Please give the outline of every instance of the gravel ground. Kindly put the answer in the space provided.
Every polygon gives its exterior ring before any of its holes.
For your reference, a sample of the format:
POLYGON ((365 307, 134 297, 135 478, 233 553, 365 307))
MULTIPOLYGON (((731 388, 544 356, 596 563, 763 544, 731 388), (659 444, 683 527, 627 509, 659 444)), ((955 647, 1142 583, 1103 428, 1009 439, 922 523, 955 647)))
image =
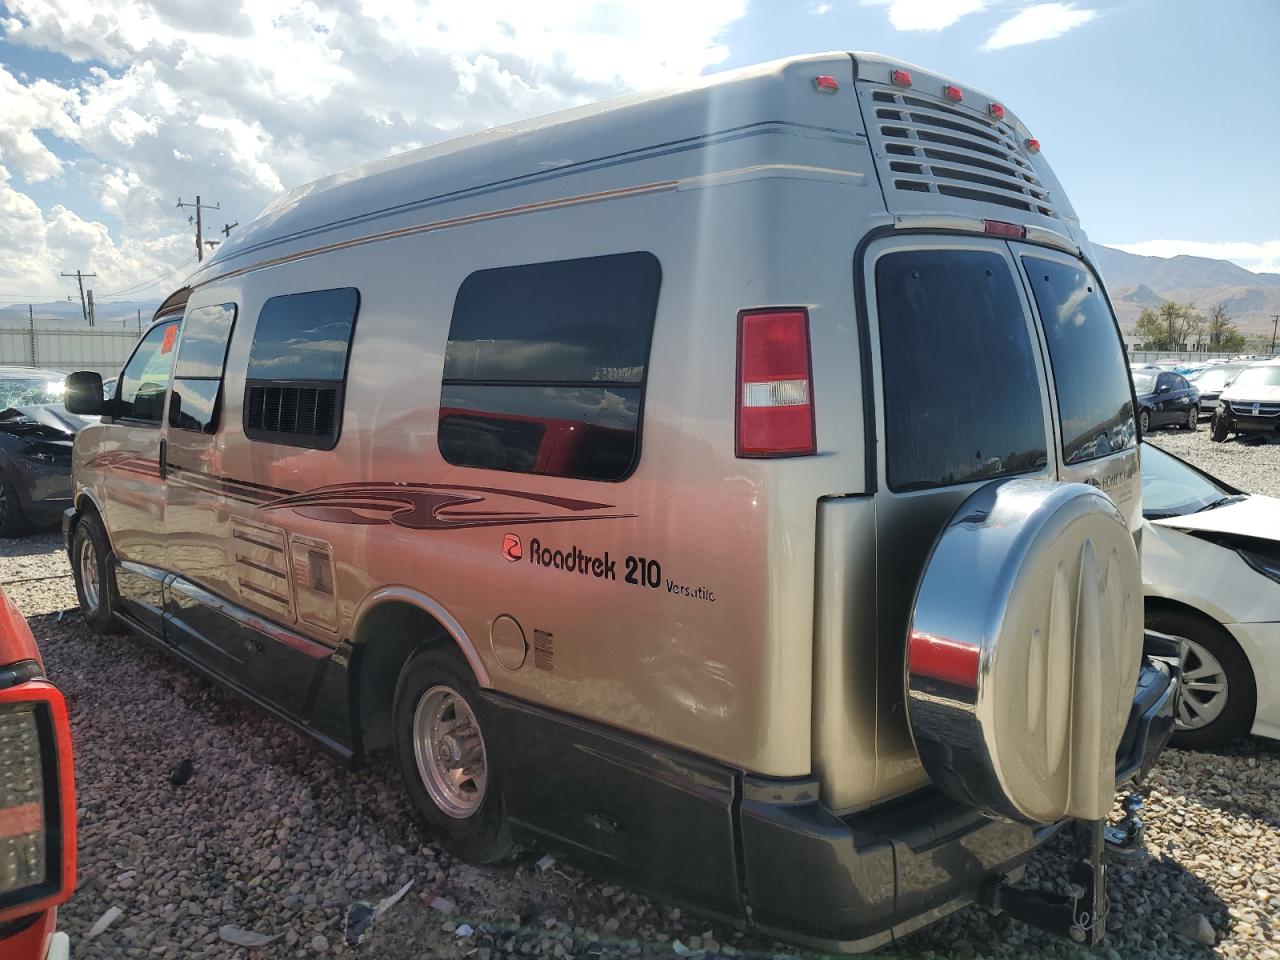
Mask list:
MULTIPOLYGON (((412 821, 389 757, 351 771, 284 726, 176 664, 138 638, 94 638, 80 620, 60 538, 52 533, 0 542, 0 582, 30 619, 52 676, 69 700, 76 751, 80 874, 77 892, 59 915, 79 957, 311 957, 334 954, 373 958, 548 956, 797 955, 794 949, 749 937, 558 864, 539 869, 536 850, 498 867, 476 868, 449 858, 412 821), (377 920, 363 944, 347 947, 342 924, 352 901, 376 902, 413 881, 405 897, 377 920), (226 924, 279 939, 254 950, 227 943, 218 932, 226 924), (113 906, 123 911, 105 932, 88 941, 87 932, 113 906), (168 774, 187 758, 194 773, 184 786, 171 785, 168 774)), ((1280 960, 1280 744, 1249 737, 1221 753, 1167 751, 1146 786, 1147 858, 1137 867, 1113 872, 1107 957, 1251 957, 1280 960)), ((1089 952, 971 907, 902 942, 886 955, 907 957, 1092 956, 1089 952)), ((1213 445, 1203 429, 1195 434, 1160 431, 1151 440, 1246 489, 1280 496, 1280 446, 1213 445)), ((1061 865, 1061 840, 1038 853, 1028 873, 1031 881, 1054 879, 1061 865)))

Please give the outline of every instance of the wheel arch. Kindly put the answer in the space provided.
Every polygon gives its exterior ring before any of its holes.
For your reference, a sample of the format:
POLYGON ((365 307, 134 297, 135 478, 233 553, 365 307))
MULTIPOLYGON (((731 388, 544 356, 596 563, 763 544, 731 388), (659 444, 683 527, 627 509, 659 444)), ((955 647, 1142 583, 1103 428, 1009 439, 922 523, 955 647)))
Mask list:
POLYGON ((1231 629, 1211 614, 1202 609, 1183 601, 1167 597, 1147 595, 1144 599, 1144 614, 1163 613, 1181 614, 1197 620, 1226 638, 1240 650, 1247 663, 1256 685, 1257 681, 1257 674, 1252 653, 1239 639, 1231 629))
POLYGON ((392 745, 393 692, 402 667, 418 650, 435 645, 452 645, 462 654, 480 686, 485 689, 491 685, 488 669, 468 635, 441 604, 425 594, 407 587, 389 586, 372 592, 358 605, 350 635, 352 649, 350 691, 353 701, 353 714, 358 726, 360 745, 365 753, 392 745))
POLYGON ((1226 639, 1239 650, 1246 666, 1253 684, 1255 700, 1253 714, 1250 723, 1256 722, 1258 707, 1257 699, 1258 691, 1258 670, 1256 656, 1257 651, 1246 644, 1225 624, 1203 610, 1185 602, 1167 597, 1147 595, 1144 599, 1144 615, 1155 613, 1169 613, 1187 616, 1202 623, 1226 639))
POLYGON ((73 503, 76 513, 71 526, 68 530, 68 548, 70 544, 70 536, 74 534, 74 530, 81 516, 91 511, 96 514, 114 555, 114 546, 112 532, 107 522, 105 512, 93 493, 86 489, 82 489, 74 494, 73 503))

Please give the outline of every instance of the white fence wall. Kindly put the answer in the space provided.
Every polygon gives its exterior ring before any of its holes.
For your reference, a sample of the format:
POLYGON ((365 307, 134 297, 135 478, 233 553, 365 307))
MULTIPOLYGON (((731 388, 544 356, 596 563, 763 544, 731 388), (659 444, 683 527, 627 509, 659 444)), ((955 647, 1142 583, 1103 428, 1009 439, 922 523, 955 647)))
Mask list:
POLYGON ((33 330, 0 330, 0 365, 50 368, 70 372, 81 370, 94 370, 107 377, 116 375, 131 352, 138 338, 136 330, 54 330, 37 328, 33 330))

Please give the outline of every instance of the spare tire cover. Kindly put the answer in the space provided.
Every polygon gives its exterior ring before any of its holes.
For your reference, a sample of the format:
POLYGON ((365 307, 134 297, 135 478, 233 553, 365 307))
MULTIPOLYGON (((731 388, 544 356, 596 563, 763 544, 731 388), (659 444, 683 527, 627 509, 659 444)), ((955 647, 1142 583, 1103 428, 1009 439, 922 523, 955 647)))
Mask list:
POLYGON ((1049 823, 1065 817, 1103 819, 1114 799, 1114 757, 1126 724, 1139 671, 1142 642, 1142 591, 1136 546, 1121 514, 1106 495, 1090 485, 1039 480, 989 482, 966 499, 948 522, 933 547, 915 594, 907 646, 906 669, 907 710, 914 743, 928 774, 944 792, 995 817, 1030 823, 1049 823))

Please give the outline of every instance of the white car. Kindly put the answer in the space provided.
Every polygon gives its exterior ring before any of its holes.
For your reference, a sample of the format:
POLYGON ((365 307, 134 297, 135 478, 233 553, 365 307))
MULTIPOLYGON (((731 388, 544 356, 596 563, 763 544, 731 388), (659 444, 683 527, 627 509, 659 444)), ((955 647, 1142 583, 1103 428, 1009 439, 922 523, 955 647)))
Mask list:
POLYGON ((1223 442, 1230 433, 1243 434, 1264 434, 1280 440, 1280 358, 1252 364, 1240 371, 1222 391, 1212 420, 1211 439, 1217 442, 1223 442))
POLYGON ((1247 733, 1280 739, 1280 499, 1246 494, 1152 445, 1142 445, 1143 516, 1142 561, 1146 627, 1187 639, 1189 648, 1173 743, 1184 748, 1216 747, 1247 733))

